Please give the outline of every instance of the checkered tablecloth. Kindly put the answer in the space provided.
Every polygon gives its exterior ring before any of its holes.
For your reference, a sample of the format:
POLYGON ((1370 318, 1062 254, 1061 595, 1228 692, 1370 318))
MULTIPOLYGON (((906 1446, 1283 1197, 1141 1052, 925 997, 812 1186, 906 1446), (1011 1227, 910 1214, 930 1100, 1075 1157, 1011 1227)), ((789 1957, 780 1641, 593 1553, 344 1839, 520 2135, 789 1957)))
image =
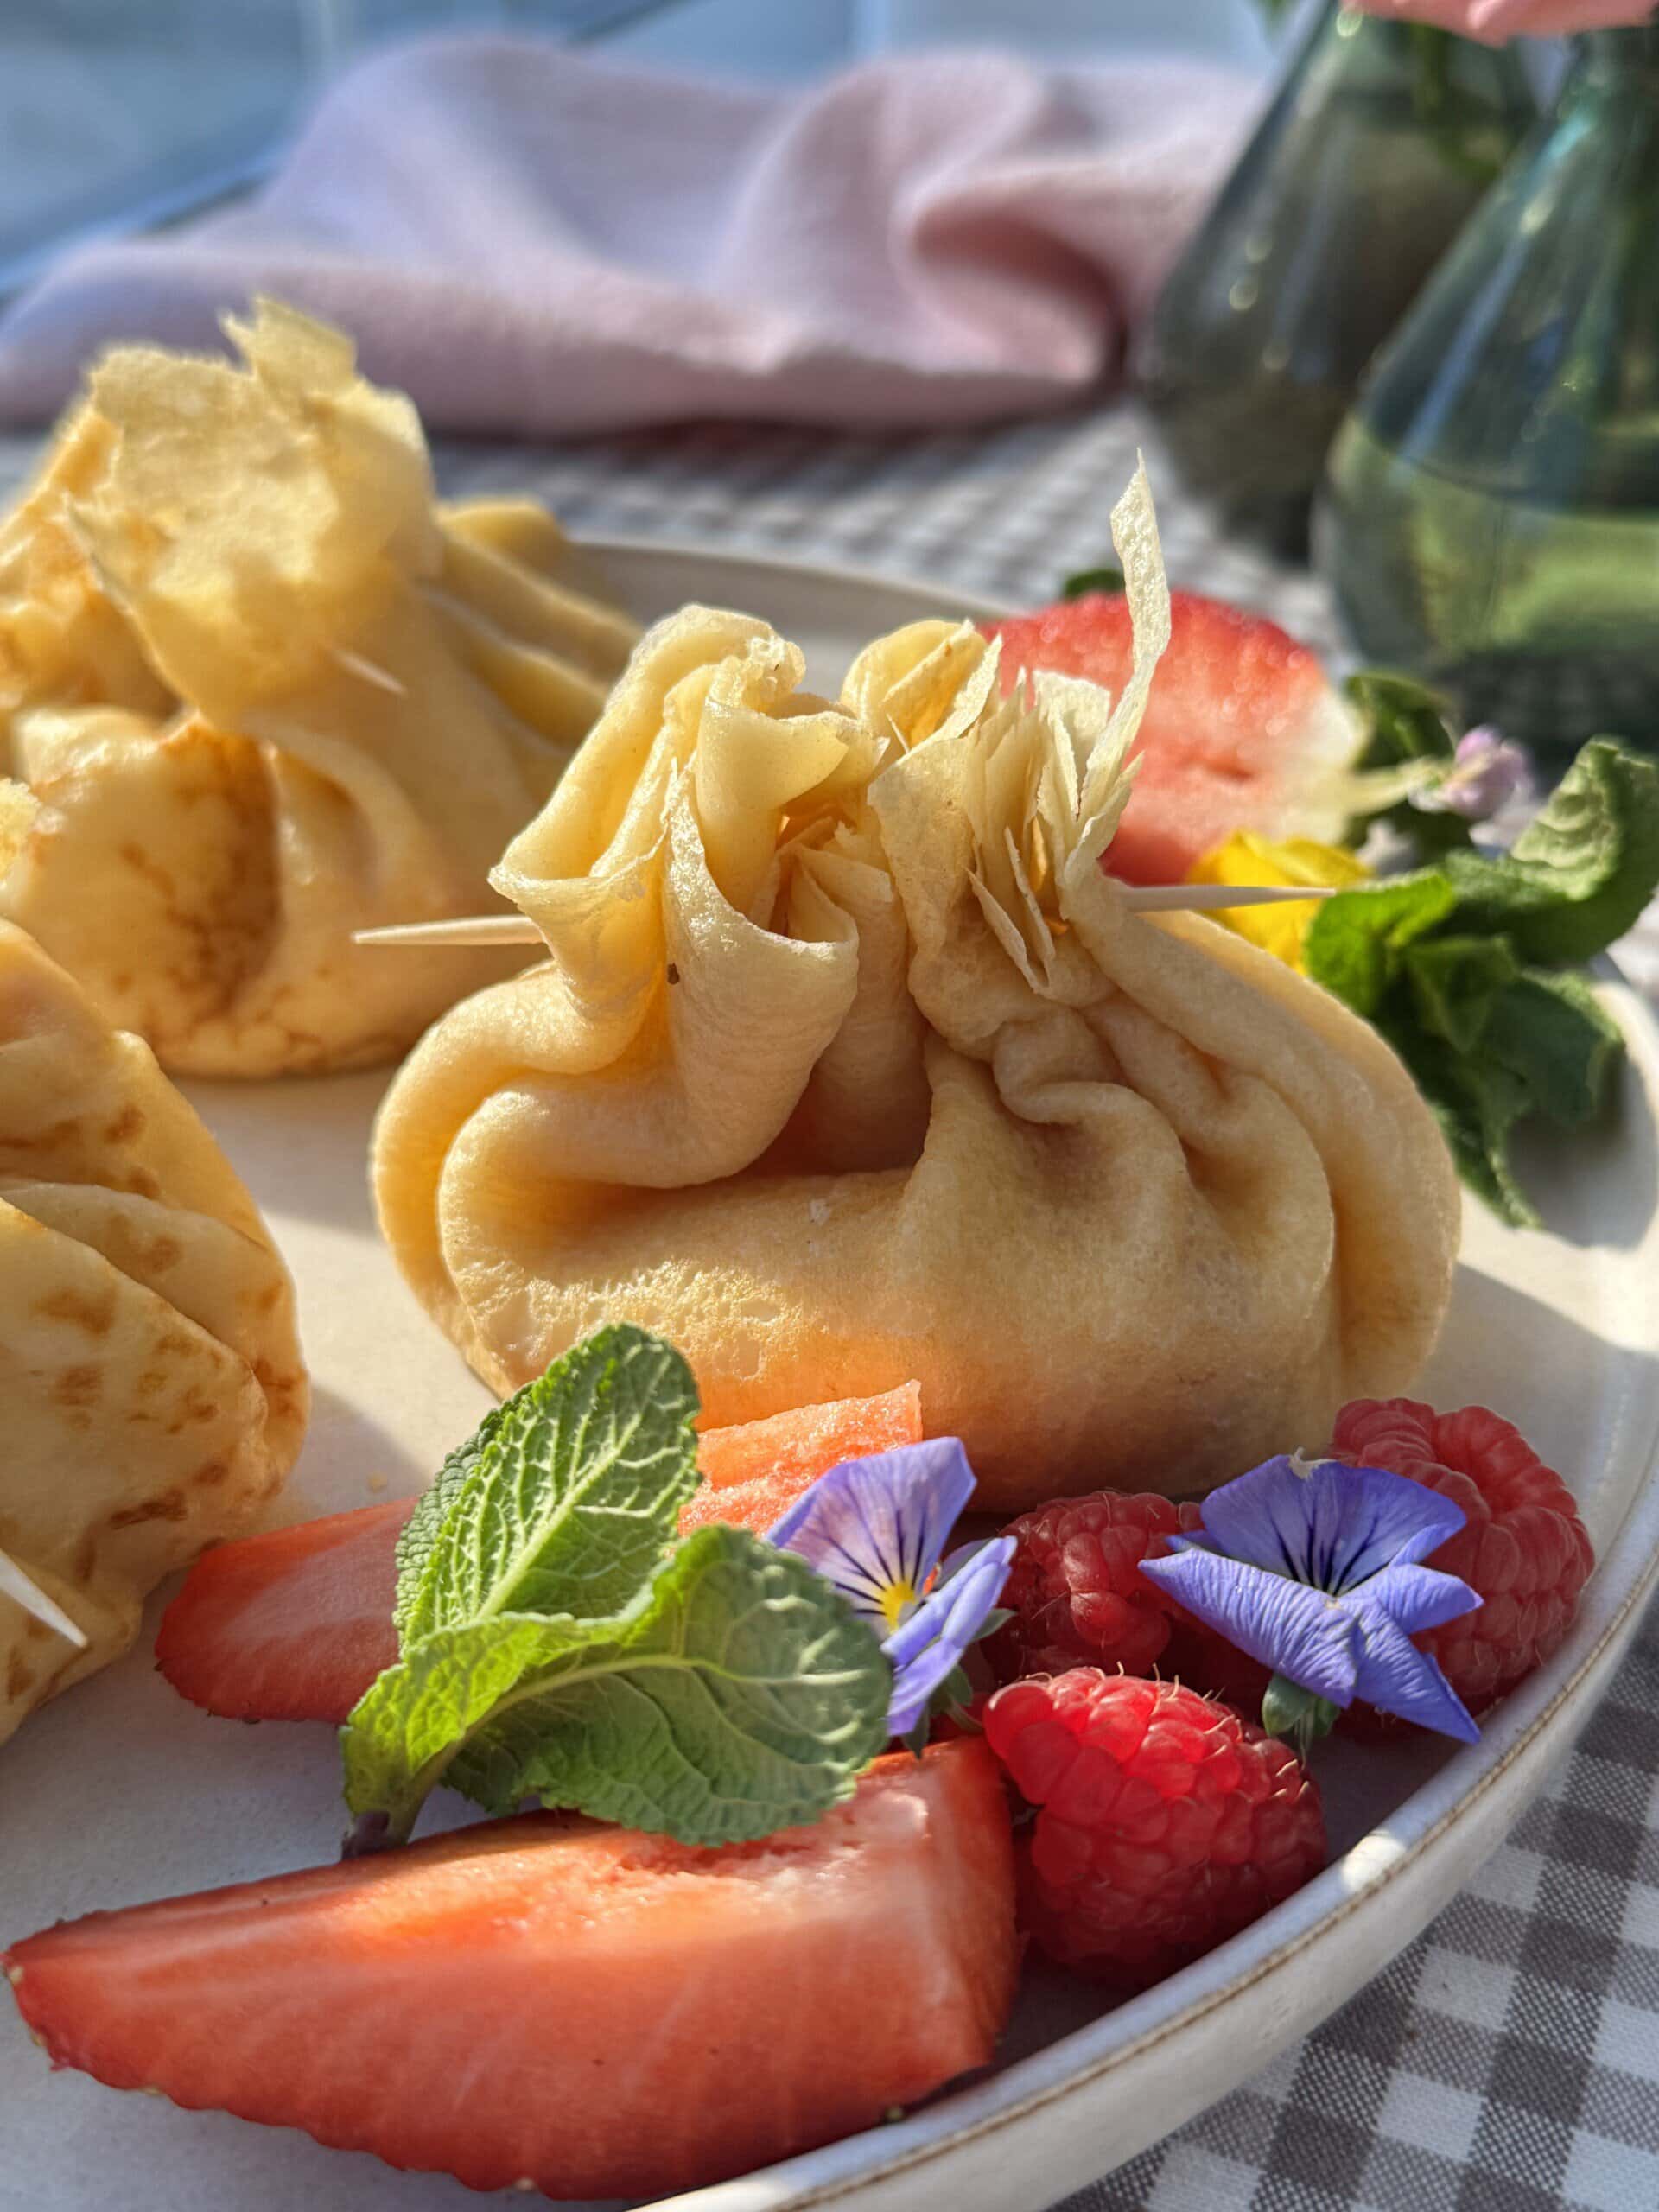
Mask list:
MULTIPOLYGON (((1418 1942, 1325 2026, 1191 2126, 1070 2201, 1062 2212, 1659 2212, 1659 1611, 1566 1766, 1495 1859, 1418 1942)), ((1109 510, 1146 442, 1172 581, 1263 610, 1322 652, 1340 650, 1330 607, 1317 582, 1225 542, 1201 515, 1173 496, 1147 427, 1128 406, 998 430, 895 440, 779 429, 697 428, 540 451, 452 447, 439 456, 447 491, 536 490, 575 532, 718 543, 727 549, 842 562, 1022 601, 1050 597, 1065 573, 1109 557, 1109 510)), ((1659 982, 1659 928, 1621 953, 1651 989, 1659 982)), ((0 491, 28 465, 29 447, 0 439, 0 491)))

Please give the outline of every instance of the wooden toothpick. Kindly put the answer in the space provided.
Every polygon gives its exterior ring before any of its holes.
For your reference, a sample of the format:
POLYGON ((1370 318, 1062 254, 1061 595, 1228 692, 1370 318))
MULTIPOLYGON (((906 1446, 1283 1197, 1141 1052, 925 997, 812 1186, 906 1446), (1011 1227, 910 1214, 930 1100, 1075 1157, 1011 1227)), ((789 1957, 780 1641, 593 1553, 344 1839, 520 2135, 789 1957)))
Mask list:
POLYGON ((400 925, 390 925, 356 931, 353 942, 363 946, 474 946, 535 944, 543 941, 535 924, 518 913, 495 916, 461 918, 400 925))
POLYGON ((10 1598, 51 1629, 79 1648, 86 1648, 89 1639, 70 1617, 7 1554, 0 1551, 0 1592, 10 1598))
POLYGON ((1148 912, 1179 911, 1210 912, 1285 902, 1323 899, 1332 895, 1334 887, 1255 887, 1208 885, 1176 885, 1171 886, 1124 887, 1125 901, 1134 912, 1148 912))
MULTIPOLYGON (((543 942, 540 931, 526 917, 510 915, 460 918, 355 931, 353 942, 364 946, 499 946, 534 945, 543 942)), ((1178 911, 1211 912, 1289 901, 1320 900, 1333 894, 1332 887, 1249 887, 1175 885, 1150 887, 1121 886, 1125 904, 1135 912, 1157 912, 1178 911)))

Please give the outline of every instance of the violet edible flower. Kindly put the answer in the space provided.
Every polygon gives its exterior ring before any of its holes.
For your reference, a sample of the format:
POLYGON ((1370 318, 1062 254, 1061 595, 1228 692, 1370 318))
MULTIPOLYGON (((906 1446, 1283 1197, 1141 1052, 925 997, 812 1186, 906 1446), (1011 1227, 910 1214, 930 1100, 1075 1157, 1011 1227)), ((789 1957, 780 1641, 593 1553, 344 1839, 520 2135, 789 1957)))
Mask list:
POLYGON ((819 1478, 768 1534, 771 1542, 795 1551, 830 1583, 878 1634, 895 1670, 889 1723, 893 1736, 908 1738, 925 1727, 936 1695, 967 1693, 956 1678, 967 1648, 995 1624, 995 1609, 1014 1556, 1014 1540, 1005 1537, 959 1548, 941 1562, 944 1543, 975 1488, 975 1478, 959 1440, 936 1439, 843 1463, 819 1478))
POLYGON ((1434 1661, 1409 1641, 1411 1637, 1475 1609, 1482 1600, 1464 1581, 1420 1563, 1465 1524, 1458 1504, 1409 1478, 1380 1469, 1281 1455, 1211 1493, 1202 1504, 1203 1535, 1171 1536, 1171 1556, 1142 1563, 1142 1571, 1191 1612, 1275 1673, 1263 1703, 1263 1724, 1271 1733, 1322 1734, 1357 1697, 1382 1711, 1471 1743, 1478 1728, 1434 1661))
POLYGON ((1422 812, 1455 813, 1471 822, 1487 821, 1532 785, 1531 762, 1524 747, 1503 739, 1497 728, 1483 726, 1469 730, 1457 743, 1452 764, 1410 795, 1410 803, 1422 812))

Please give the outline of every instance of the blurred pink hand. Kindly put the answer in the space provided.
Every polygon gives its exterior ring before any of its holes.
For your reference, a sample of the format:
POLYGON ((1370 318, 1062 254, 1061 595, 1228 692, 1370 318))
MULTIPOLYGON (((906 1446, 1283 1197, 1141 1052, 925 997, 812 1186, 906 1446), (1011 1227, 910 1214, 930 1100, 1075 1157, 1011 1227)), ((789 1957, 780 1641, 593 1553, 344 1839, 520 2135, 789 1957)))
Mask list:
POLYGON ((1355 0, 1359 8, 1376 16, 1420 22, 1492 45, 1503 45, 1514 35, 1557 36, 1603 29, 1630 27, 1647 22, 1654 12, 1654 0, 1355 0))

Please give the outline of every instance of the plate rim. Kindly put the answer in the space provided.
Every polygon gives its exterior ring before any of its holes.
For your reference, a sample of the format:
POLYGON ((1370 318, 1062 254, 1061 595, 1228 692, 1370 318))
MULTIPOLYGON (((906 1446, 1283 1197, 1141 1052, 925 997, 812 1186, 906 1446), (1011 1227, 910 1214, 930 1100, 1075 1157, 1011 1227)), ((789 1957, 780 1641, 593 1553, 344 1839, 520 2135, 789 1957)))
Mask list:
MULTIPOLYGON (((1286 1966, 1380 1896, 1486 1799, 1557 1722, 1617 1645, 1627 1639, 1659 1583, 1659 1390, 1646 1418, 1644 1471, 1587 1587, 1592 1594, 1562 1650, 1503 1702, 1476 1746, 1460 1747, 1403 1799, 1390 1817, 1391 1834, 1373 1827, 1294 1896, 1211 1954, 1147 1992, 890 2129, 871 2130, 728 2180, 658 2200, 641 2212, 816 2212, 990 2140, 1074 2096, 1190 2028, 1286 1966), (844 2171, 814 2173, 827 2159, 844 2171), (1083 2047, 1103 2038, 1109 2047, 1092 2052, 1083 2047), (1460 1781, 1471 1760, 1478 1774, 1460 1781)), ((804 587, 822 580, 960 603, 964 620, 997 620, 1021 610, 991 595, 844 563, 802 560, 741 543, 713 545, 679 538, 590 535, 575 541, 597 554, 724 561, 785 575, 804 587)), ((1613 969, 1601 982, 1615 993, 1633 1071, 1655 1109, 1659 1111, 1659 1023, 1638 992, 1613 969)), ((1659 1241, 1659 1213, 1649 1225, 1649 1241, 1659 1241)))
POLYGON ((808 560, 772 551, 741 540, 715 543, 681 537, 572 533, 570 542, 579 551, 628 557, 670 555, 697 563, 727 562, 784 574, 804 583, 826 580, 880 592, 935 597, 962 606, 963 620, 1004 620, 1030 611, 1013 600, 966 588, 962 590, 924 578, 865 567, 859 563, 808 560))

